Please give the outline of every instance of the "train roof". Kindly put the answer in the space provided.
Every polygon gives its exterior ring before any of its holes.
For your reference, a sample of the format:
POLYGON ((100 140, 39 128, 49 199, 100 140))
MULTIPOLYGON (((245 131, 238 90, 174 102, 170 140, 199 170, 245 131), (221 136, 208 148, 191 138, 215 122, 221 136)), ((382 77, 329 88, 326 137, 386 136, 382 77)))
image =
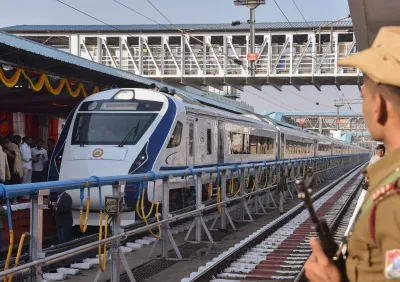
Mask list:
POLYGON ((285 127, 281 126, 277 126, 278 129, 282 132, 286 134, 291 135, 302 137, 304 138, 315 139, 315 137, 307 132, 306 131, 302 131, 285 127))
POLYGON ((188 110, 193 112, 206 114, 206 115, 223 117, 224 118, 241 122, 245 122, 262 125, 262 126, 267 128, 272 131, 277 131, 277 130, 274 125, 261 120, 256 119, 243 115, 241 115, 229 112, 222 109, 216 108, 201 104, 195 104, 183 102, 185 106, 188 110))

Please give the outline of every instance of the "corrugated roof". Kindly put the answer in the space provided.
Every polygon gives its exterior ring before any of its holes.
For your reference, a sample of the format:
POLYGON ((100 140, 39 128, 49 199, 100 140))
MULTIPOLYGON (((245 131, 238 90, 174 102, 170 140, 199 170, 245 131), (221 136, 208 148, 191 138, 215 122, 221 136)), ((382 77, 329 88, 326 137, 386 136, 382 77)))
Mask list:
MULTIPOLYGON (((116 32, 121 31, 125 32, 154 31, 177 31, 173 25, 166 24, 164 25, 150 24, 140 25, 113 25, 115 28, 105 25, 19 25, 2 28, 1 30, 9 32, 73 32, 77 31, 90 32, 96 32, 100 31, 109 32, 116 32)), ((314 21, 312 22, 293 22, 290 24, 287 22, 278 22, 256 23, 256 29, 261 30, 273 30, 316 29, 322 27, 329 27, 333 22, 327 21, 314 21)), ((222 24, 177 24, 176 26, 184 30, 194 32, 193 30, 204 31, 232 31, 249 30, 250 25, 246 23, 236 26, 229 24, 220 23, 222 24)), ((353 25, 351 21, 342 21, 333 23, 334 28, 351 28, 353 25)))
MULTIPOLYGON (((128 72, 100 64, 71 54, 36 42, 12 35, 8 33, 0 31, 0 46, 3 45, 8 46, 19 51, 19 52, 23 51, 44 57, 50 59, 60 61, 66 64, 80 67, 104 74, 112 76, 129 81, 135 82, 143 85, 143 86, 155 83, 161 87, 165 86, 169 88, 175 88, 177 92, 181 92, 201 102, 220 107, 239 113, 247 113, 247 111, 237 108, 237 107, 213 100, 184 90, 178 89, 167 84, 151 79, 147 78, 128 72)), ((46 66, 43 66, 43 71, 46 71, 46 66)), ((28 62, 24 65, 29 68, 28 62)))
POLYGON ((12 35, 8 33, 0 31, 0 43, 14 48, 19 50, 23 50, 29 52, 45 57, 54 59, 81 67, 124 79, 131 80, 141 83, 148 84, 148 80, 140 76, 127 72, 114 68, 103 65, 71 54, 57 49, 52 47, 41 44, 36 42, 12 35))

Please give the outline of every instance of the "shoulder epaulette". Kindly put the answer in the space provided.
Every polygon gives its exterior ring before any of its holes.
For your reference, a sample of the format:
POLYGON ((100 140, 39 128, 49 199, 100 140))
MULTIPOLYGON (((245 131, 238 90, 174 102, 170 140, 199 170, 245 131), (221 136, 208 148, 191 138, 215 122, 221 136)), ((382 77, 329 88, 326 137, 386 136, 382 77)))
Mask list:
POLYGON ((400 187, 396 184, 399 182, 400 178, 393 182, 388 184, 382 187, 374 192, 372 197, 373 201, 371 212, 369 220, 369 228, 370 234, 374 243, 376 243, 375 225, 376 221, 376 209, 380 201, 384 200, 385 199, 391 195, 399 194, 400 196, 400 187))

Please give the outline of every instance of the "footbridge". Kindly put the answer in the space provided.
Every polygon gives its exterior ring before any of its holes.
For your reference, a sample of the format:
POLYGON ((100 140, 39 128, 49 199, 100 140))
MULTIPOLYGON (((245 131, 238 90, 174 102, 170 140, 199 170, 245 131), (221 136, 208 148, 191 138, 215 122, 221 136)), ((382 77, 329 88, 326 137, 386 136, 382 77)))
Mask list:
POLYGON ((117 25, 117 30, 108 26, 92 25, 46 25, 42 26, 32 25, 25 25, 6 27, 4 31, 36 41, 106 65, 171 84, 194 87, 206 91, 211 87, 225 92, 226 96, 239 97, 235 90, 243 90, 244 86, 249 85, 259 89, 264 85, 270 85, 280 90, 283 85, 292 85, 300 90, 302 85, 313 85, 320 90, 320 85, 335 85, 339 88, 344 84, 360 85, 362 76, 358 69, 338 67, 336 61, 357 52, 357 47, 352 22, 347 20, 334 22, 256 23, 256 37, 255 35, 257 55, 255 76, 251 77, 247 57, 249 50, 249 24, 234 25, 228 24, 196 24, 178 25, 179 30, 169 25, 117 25))

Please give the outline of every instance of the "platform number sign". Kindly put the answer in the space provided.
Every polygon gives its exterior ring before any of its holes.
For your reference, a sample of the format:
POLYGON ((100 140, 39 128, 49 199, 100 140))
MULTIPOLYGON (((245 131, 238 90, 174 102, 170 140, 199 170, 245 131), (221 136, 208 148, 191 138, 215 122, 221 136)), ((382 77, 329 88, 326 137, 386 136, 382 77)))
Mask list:
POLYGON ((110 197, 106 196, 105 199, 105 212, 110 215, 117 215, 121 213, 122 213, 123 204, 122 203, 122 197, 110 197))
POLYGON ((248 53, 247 56, 247 60, 250 61, 257 61, 258 59, 258 53, 248 53))

